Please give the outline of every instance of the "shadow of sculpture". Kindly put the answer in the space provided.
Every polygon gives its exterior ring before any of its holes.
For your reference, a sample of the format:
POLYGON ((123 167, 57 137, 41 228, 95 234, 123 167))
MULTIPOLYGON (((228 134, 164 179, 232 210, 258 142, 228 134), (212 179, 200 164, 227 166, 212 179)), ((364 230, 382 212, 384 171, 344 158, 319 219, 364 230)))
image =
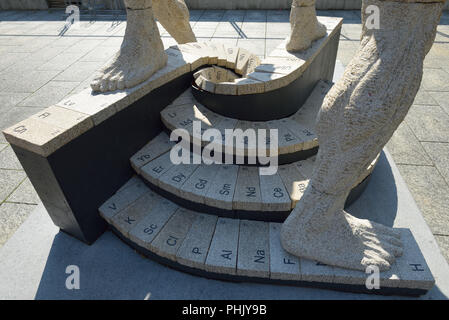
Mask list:
POLYGON ((398 198, 396 186, 392 171, 383 151, 380 156, 379 161, 373 173, 370 181, 364 193, 352 205, 347 208, 347 212, 360 219, 366 219, 383 224, 387 226, 392 227, 394 223, 398 209, 398 198), (382 174, 377 174, 380 170, 382 174))

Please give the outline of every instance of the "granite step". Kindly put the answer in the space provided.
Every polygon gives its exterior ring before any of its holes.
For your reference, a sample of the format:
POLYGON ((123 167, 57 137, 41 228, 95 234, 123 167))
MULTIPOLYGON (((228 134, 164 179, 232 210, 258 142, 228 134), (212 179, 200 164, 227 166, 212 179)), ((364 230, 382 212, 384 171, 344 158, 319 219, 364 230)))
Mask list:
POLYGON ((386 294, 421 295, 434 286, 434 279, 417 244, 411 231, 407 229, 400 229, 404 245, 404 255, 400 257, 389 271, 380 273, 380 290, 368 290, 365 285, 368 275, 364 272, 333 267, 290 255, 282 247, 280 241, 281 223, 275 223, 218 217, 186 209, 160 196, 145 185, 141 178, 134 177, 99 208, 99 212, 119 237, 143 254, 160 262, 181 270, 212 278, 239 281, 250 281, 303 286, 310 286, 349 291, 386 294))

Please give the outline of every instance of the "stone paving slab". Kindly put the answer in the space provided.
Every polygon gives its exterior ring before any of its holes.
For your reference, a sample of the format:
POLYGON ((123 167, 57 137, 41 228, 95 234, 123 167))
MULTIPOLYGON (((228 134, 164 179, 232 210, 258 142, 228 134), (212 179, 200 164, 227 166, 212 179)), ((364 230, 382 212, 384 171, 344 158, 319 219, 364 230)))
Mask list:
POLYGON ((440 248, 441 252, 447 261, 449 261, 449 236, 437 235, 435 235, 435 238, 440 248))

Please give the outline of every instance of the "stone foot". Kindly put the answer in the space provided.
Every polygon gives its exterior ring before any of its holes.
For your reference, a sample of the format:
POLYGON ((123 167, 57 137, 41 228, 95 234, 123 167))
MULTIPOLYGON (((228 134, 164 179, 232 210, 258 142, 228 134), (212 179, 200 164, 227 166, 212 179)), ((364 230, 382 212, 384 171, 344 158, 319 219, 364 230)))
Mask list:
POLYGON ((287 51, 293 52, 306 50, 311 46, 312 42, 325 36, 327 32, 326 27, 317 20, 315 6, 315 0, 293 0, 290 17, 291 31, 286 47, 287 51))
POLYGON ((148 79, 157 71, 166 65, 167 59, 157 26, 155 22, 151 7, 143 9, 127 9, 127 26, 123 42, 119 51, 107 66, 101 69, 96 77, 91 84, 93 91, 107 92, 121 89, 131 88, 148 79))
POLYGON ((321 193, 309 186, 302 200, 284 223, 282 228, 281 237, 282 244, 285 250, 294 255, 317 261, 329 265, 345 268, 365 271, 368 266, 378 266, 380 271, 388 270, 398 257, 402 255, 402 246, 399 232, 383 225, 353 217, 342 209, 346 196, 338 197, 321 193))

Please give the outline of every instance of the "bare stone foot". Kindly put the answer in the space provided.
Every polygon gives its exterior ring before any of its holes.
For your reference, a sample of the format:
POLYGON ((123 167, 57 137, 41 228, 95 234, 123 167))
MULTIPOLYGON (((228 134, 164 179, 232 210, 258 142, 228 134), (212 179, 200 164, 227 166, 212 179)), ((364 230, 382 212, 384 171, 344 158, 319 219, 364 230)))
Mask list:
POLYGON ((151 6, 143 9, 127 8, 127 26, 123 42, 119 51, 108 65, 101 69, 96 77, 91 84, 93 91, 107 92, 119 89, 131 88, 148 79, 157 71, 166 65, 167 59, 157 26, 155 22, 151 6))
POLYGON ((310 47, 313 41, 325 36, 327 32, 326 27, 317 21, 315 6, 315 0, 294 0, 292 4, 290 16, 291 32, 286 47, 287 51, 293 52, 305 50, 310 47))
POLYGON ((378 266, 380 271, 388 270, 398 257, 402 255, 402 247, 399 233, 391 228, 365 220, 355 218, 341 209, 347 197, 337 197, 320 193, 312 188, 308 188, 303 199, 283 224, 281 235, 282 244, 285 250, 294 255, 321 262, 330 265, 345 268, 365 271, 367 266, 378 266))

